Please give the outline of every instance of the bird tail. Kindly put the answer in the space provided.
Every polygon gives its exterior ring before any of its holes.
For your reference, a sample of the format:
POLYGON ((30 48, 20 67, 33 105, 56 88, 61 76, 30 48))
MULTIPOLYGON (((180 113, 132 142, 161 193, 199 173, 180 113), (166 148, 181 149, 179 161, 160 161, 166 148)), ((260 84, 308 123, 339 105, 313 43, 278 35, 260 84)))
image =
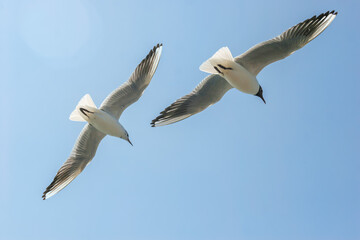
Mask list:
POLYGON ((223 47, 217 51, 214 55, 203 63, 199 68, 202 71, 213 74, 218 74, 222 73, 222 70, 231 69, 230 67, 226 67, 227 64, 228 66, 229 61, 233 62, 235 60, 234 59, 228 47, 223 47))
POLYGON ((89 94, 85 94, 87 95, 83 96, 77 105, 75 109, 71 114, 69 118, 70 120, 74 121, 78 121, 85 122, 86 120, 81 116, 80 111, 80 107, 90 107, 97 108, 92 99, 90 95, 89 94))

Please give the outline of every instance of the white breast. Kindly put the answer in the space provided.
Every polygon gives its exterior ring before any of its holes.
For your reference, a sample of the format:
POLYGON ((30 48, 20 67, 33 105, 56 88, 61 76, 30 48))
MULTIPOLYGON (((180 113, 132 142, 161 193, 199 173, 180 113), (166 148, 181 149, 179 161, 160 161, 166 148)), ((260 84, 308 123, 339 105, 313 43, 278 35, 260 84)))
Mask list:
POLYGON ((92 108, 91 110, 93 113, 88 114, 88 118, 86 120, 93 126, 100 131, 108 135, 119 137, 124 136, 126 132, 122 125, 112 116, 109 114, 101 110, 92 108))
POLYGON ((224 74, 223 77, 235 88, 245 93, 252 94, 256 94, 259 90, 259 84, 255 76, 253 75, 243 67, 239 64, 233 61, 227 61, 226 63, 226 67, 231 68, 231 70, 222 70, 223 74, 224 74))

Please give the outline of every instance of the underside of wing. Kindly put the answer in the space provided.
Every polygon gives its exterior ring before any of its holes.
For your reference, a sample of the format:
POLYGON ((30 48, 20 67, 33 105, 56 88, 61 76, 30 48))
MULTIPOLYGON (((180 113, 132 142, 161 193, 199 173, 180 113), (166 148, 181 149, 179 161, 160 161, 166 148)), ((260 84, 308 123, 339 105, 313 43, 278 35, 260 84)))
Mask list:
POLYGON ((162 126, 174 123, 184 119, 204 110, 205 109, 219 101, 227 91, 231 89, 232 87, 225 79, 218 75, 213 74, 207 77, 189 94, 184 96, 176 101, 159 114, 151 123, 152 127, 162 126))
POLYGON ((128 81, 112 92, 104 101, 101 105, 100 108, 118 119, 125 108, 138 100, 141 96, 143 92, 149 84, 157 68, 160 58, 162 50, 162 44, 157 44, 141 62, 132 74, 128 81))
POLYGON ((43 200, 47 199, 54 195, 60 191, 65 187, 79 175, 85 167, 87 163, 88 162, 80 159, 77 159, 69 158, 58 171, 54 179, 48 187, 47 187, 42 196, 43 200))
POLYGON ((69 158, 67 160, 62 166, 57 173, 54 179, 44 192, 42 197, 44 200, 54 195, 60 191, 64 188, 78 176, 92 159, 96 152, 98 145, 105 135, 90 125, 88 123, 83 129, 77 140, 69 158))
POLYGON ((270 40, 258 44, 251 48, 243 54, 235 58, 235 61, 245 67, 249 71, 256 76, 265 66, 286 57, 290 55, 295 51, 301 48, 318 36, 322 32, 326 29, 335 18, 338 13, 334 11, 329 12, 329 11, 318 16, 314 16, 292 27, 278 36, 270 40))

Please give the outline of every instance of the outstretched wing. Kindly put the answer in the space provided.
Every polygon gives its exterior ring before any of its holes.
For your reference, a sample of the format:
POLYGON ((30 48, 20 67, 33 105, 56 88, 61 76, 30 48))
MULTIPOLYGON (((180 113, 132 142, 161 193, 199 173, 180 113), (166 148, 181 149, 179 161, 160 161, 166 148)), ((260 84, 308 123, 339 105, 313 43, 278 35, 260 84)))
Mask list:
POLYGON ((219 101, 227 91, 231 89, 232 87, 226 80, 219 75, 212 74, 207 77, 189 94, 184 96, 176 101, 159 114, 160 115, 151 122, 152 127, 167 125, 173 123, 177 122, 193 115, 203 110, 219 101))
POLYGON ((337 15, 337 12, 333 11, 329 12, 329 11, 318 16, 314 16, 292 27, 278 36, 270 40, 257 44, 241 55, 235 58, 235 62, 239 63, 249 71, 256 76, 265 66, 288 56, 297 50, 301 48, 311 41, 327 28, 337 15))
POLYGON ((106 135, 99 131, 91 125, 87 124, 83 129, 79 136, 71 153, 69 157, 59 170, 51 184, 47 187, 42 196, 44 200, 54 195, 64 188, 80 174, 87 165, 94 157, 98 146, 100 142, 106 135))
POLYGON ((118 120, 124 110, 130 105, 138 100, 141 96, 146 87, 148 86, 155 72, 159 62, 162 50, 162 44, 157 44, 142 61, 137 67, 127 82, 126 82, 112 92, 103 102, 99 108, 112 115, 118 120))

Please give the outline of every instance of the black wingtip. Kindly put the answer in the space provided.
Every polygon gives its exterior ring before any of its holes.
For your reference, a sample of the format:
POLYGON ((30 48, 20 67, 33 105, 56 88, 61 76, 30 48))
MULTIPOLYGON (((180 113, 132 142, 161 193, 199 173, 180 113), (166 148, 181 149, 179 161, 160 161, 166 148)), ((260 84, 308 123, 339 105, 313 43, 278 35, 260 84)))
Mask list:
POLYGON ((163 46, 162 43, 160 43, 156 44, 153 48, 154 49, 151 49, 148 55, 151 55, 149 54, 153 53, 159 48, 163 46))
POLYGON ((162 43, 158 43, 155 47, 154 45, 154 51, 158 48, 162 47, 164 45, 162 43))
POLYGON ((338 13, 337 11, 333 10, 330 12, 330 14, 335 15, 339 14, 338 13))
POLYGON ((152 127, 156 127, 156 121, 158 120, 158 116, 157 118, 153 119, 150 124, 151 126, 152 127))
POLYGON ((157 49, 163 46, 163 44, 161 43, 159 43, 155 45, 150 51, 146 58, 150 57, 148 56, 151 55, 155 52, 156 52, 157 49))

